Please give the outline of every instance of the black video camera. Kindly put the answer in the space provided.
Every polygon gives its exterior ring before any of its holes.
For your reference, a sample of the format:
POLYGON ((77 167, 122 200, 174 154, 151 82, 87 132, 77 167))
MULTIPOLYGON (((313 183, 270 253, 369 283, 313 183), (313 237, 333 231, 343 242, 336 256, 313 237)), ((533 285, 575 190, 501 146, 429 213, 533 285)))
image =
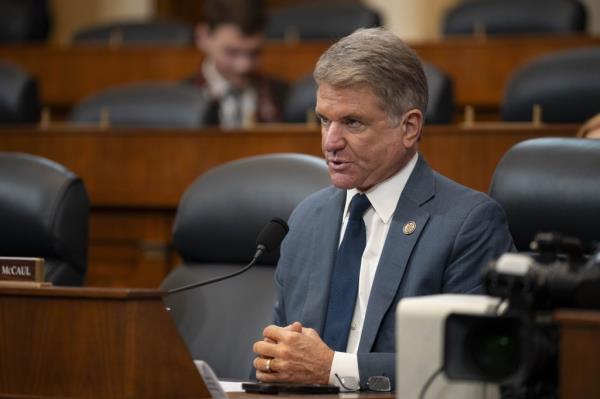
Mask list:
POLYGON ((452 314, 446 319, 444 353, 444 372, 449 379, 500 383, 502 398, 557 398, 557 360, 558 334, 550 312, 558 308, 577 308, 600 309, 600 250, 586 259, 579 240, 550 233, 537 234, 531 245, 533 253, 525 254, 507 253, 484 269, 486 293, 502 299, 495 315, 482 316, 458 314, 452 314))

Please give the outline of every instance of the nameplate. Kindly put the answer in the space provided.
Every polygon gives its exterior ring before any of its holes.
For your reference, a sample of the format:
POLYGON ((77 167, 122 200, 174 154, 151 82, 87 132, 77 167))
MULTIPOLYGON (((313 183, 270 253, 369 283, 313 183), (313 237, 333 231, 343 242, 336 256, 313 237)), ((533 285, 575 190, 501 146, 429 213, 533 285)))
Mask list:
POLYGON ((0 281, 8 281, 39 282, 43 282, 44 278, 44 258, 8 257, 0 257, 0 281))

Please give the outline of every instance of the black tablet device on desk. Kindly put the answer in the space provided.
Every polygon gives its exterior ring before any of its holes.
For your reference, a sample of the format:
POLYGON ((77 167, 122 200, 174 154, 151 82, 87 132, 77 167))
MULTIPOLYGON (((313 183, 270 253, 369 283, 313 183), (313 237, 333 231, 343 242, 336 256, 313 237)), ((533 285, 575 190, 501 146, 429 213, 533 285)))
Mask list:
POLYGON ((242 383, 242 387, 246 392, 251 393, 271 394, 284 393, 307 394, 335 394, 339 393, 339 387, 334 385, 316 384, 304 384, 282 383, 251 382, 250 382, 248 383, 242 383))

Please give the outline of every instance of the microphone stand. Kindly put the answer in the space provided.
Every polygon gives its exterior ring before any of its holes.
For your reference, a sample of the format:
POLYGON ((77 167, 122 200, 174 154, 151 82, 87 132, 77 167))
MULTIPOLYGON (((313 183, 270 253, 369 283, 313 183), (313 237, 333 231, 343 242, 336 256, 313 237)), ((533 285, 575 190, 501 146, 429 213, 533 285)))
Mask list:
POLYGON ((235 272, 228 274, 219 276, 206 280, 194 283, 180 287, 172 288, 167 291, 167 295, 210 284, 214 283, 230 278, 234 277, 243 273, 250 269, 256 262, 266 249, 265 245, 259 244, 257 249, 250 263, 241 269, 235 272))

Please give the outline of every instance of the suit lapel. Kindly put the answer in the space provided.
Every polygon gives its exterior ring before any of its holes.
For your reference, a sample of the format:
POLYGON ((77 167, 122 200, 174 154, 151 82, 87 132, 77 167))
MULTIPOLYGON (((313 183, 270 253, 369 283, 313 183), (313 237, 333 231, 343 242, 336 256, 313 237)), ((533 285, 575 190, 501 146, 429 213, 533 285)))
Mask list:
POLYGON ((310 260, 306 267, 312 267, 307 290, 307 297, 302 314, 302 319, 305 325, 315 329, 321 334, 323 330, 327 307, 331 275, 337 251, 341 224, 346 195, 346 191, 336 189, 330 198, 315 214, 316 221, 312 221, 315 227, 313 234, 314 244, 311 249, 310 260))
POLYGON ((429 214, 420 206, 434 196, 435 189, 433 173, 423 158, 419 155, 419 159, 398 202, 384 246, 370 294, 359 347, 360 352, 369 352, 373 345, 383 318, 393 302, 406 270, 412 252, 429 218, 429 214), (403 230, 405 225, 410 222, 414 222, 416 227, 412 233, 406 235, 403 230))

